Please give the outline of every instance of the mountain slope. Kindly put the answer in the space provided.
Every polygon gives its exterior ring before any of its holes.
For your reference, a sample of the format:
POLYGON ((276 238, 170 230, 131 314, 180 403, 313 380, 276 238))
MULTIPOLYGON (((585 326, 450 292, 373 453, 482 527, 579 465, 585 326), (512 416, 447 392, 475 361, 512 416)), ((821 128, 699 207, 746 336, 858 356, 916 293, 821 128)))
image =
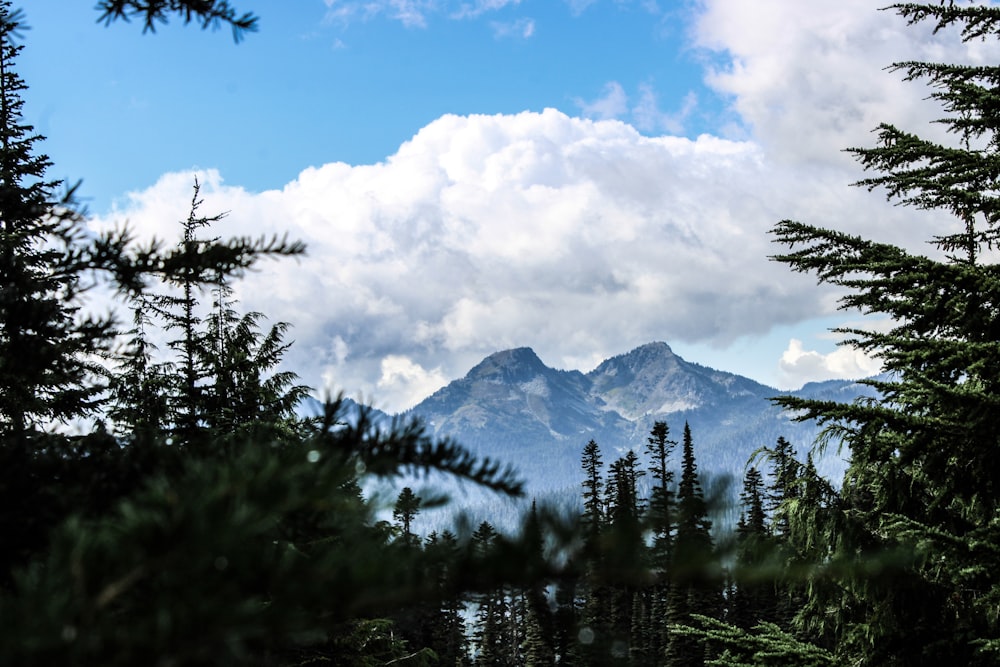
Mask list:
MULTIPOLYGON (((700 469, 706 473, 741 475, 749 456, 760 447, 772 445, 779 435, 787 438, 804 453, 818 434, 815 425, 794 423, 768 400, 782 392, 741 376, 690 363, 674 353, 665 342, 651 343, 605 361, 587 374, 548 368, 529 347, 492 354, 475 367, 413 408, 408 414, 421 416, 436 435, 453 437, 480 455, 516 465, 526 479, 531 493, 579 486, 579 459, 584 445, 592 438, 600 445, 607 464, 629 448, 641 451, 654 421, 666 421, 677 440, 686 421, 691 425, 700 469)), ((802 393, 820 393, 846 401, 871 393, 869 388, 847 381, 832 381, 804 386, 802 393)), ((845 466, 834 451, 816 462, 821 471, 836 480, 845 466)))

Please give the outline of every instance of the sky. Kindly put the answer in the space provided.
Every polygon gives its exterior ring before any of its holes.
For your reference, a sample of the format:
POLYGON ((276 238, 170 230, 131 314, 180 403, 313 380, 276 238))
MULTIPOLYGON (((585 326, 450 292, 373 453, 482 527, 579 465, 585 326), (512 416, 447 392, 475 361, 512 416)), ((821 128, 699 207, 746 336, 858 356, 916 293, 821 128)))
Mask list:
POLYGON ((879 371, 878 361, 840 345, 830 327, 887 324, 837 309, 837 292, 768 258, 779 251, 767 233, 781 219, 793 219, 931 252, 925 241, 955 224, 939 214, 894 207, 880 194, 849 186, 864 175, 845 148, 871 145, 880 121, 940 138, 927 88, 887 69, 890 63, 914 59, 954 62, 996 61, 997 48, 905 23, 870 0, 350 0, 232 1, 239 10, 257 13, 261 29, 235 44, 228 30, 205 31, 175 22, 143 35, 140 23, 101 25, 92 0, 31 0, 18 70, 26 82, 24 119, 47 139, 40 147, 53 161, 49 176, 77 182, 95 231, 128 225, 139 238, 178 239, 196 177, 202 185, 203 214, 228 213, 212 232, 224 236, 287 234, 308 244, 304 258, 264 261, 235 286, 243 307, 291 324, 286 365, 319 395, 340 391, 390 411, 406 410, 495 351, 528 345, 551 367, 588 371, 602 360, 652 341, 665 341, 684 358, 785 389, 818 379, 863 377, 879 371))

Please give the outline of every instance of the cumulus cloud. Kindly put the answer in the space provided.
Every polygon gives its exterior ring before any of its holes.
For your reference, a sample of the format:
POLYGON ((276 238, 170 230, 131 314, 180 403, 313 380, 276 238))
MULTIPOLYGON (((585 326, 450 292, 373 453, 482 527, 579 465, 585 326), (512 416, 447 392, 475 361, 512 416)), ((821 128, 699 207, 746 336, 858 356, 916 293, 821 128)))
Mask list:
MULTIPOLYGON (((792 280, 784 267, 768 261, 767 230, 781 217, 797 216, 823 223, 844 216, 861 224, 872 208, 871 197, 828 182, 824 174, 773 166, 756 144, 714 138, 645 137, 625 122, 579 119, 551 109, 543 112, 488 116, 445 116, 429 124, 386 161, 371 165, 328 164, 306 170, 282 189, 256 193, 226 185, 218 172, 202 172, 204 212, 231 211, 213 231, 221 235, 287 233, 308 243, 308 256, 297 260, 267 261, 236 286, 245 307, 294 324, 289 364, 311 385, 361 394, 392 410, 408 407, 416 398, 464 372, 487 353, 513 346, 531 345, 551 364, 570 368, 574 360, 614 354, 651 340, 724 342, 831 311, 834 303, 808 279, 792 280)), ((127 219, 141 235, 175 239, 190 200, 193 173, 174 173, 119 202, 117 212, 93 223, 99 227, 127 219)))
MULTIPOLYGON (((611 82, 599 99, 581 104, 585 119, 552 110, 506 115, 443 116, 427 125, 383 162, 366 165, 331 163, 305 170, 281 189, 255 193, 226 184, 218 172, 203 172, 205 212, 232 212, 214 231, 221 235, 285 233, 309 243, 306 258, 264 263, 236 287, 245 307, 293 324, 289 366, 316 388, 344 389, 391 410, 409 407, 420 395, 463 373, 486 354, 512 346, 531 345, 549 364, 571 369, 584 359, 600 359, 652 340, 715 344, 766 334, 774 327, 834 313, 837 293, 766 259, 775 252, 766 233, 779 219, 793 218, 926 251, 923 240, 946 230, 942 216, 895 208, 847 184, 860 176, 852 162, 838 158, 841 147, 870 144, 869 130, 880 120, 924 121, 935 114, 919 86, 905 87, 878 68, 892 60, 921 54, 950 59, 960 48, 946 39, 938 46, 862 0, 793 2, 706 0, 695 34, 700 48, 713 50, 709 82, 731 98, 734 118, 748 130, 744 138, 647 136, 619 119, 631 110, 622 86, 611 82)), ((114 213, 93 222, 98 227, 128 219, 140 234, 174 239, 190 199, 193 173, 174 173, 122 200, 114 213)), ((793 340, 780 361, 786 379, 865 375, 873 367, 846 348, 822 355, 793 340)), ((651 91, 630 112, 670 130, 651 91)), ((419 13, 428 3, 398 1, 369 5, 419 13)), ((965 57, 985 57, 973 48, 965 57)))
POLYGON ((381 375, 377 385, 377 389, 391 392, 405 405, 413 405, 447 383, 452 378, 446 377, 439 367, 427 370, 407 357, 400 355, 388 355, 381 360, 381 375))
POLYGON ((891 63, 913 59, 943 62, 995 62, 1000 53, 996 43, 963 45, 953 30, 932 35, 932 25, 909 27, 892 11, 876 11, 884 5, 867 0, 814 0, 806 3, 783 0, 704 0, 693 30, 693 43, 712 54, 706 81, 729 98, 738 121, 767 150, 772 159, 841 163, 852 159, 840 151, 847 147, 871 145, 871 131, 883 120, 928 134, 928 121, 940 114, 936 106, 924 102, 929 90, 920 84, 902 82, 898 73, 885 70, 891 63))
POLYGON ((808 382, 832 379, 856 379, 869 377, 878 374, 882 368, 879 361, 852 347, 842 346, 826 354, 813 350, 806 350, 802 341, 794 338, 789 341, 788 347, 782 355, 779 364, 783 388, 797 388, 808 382))

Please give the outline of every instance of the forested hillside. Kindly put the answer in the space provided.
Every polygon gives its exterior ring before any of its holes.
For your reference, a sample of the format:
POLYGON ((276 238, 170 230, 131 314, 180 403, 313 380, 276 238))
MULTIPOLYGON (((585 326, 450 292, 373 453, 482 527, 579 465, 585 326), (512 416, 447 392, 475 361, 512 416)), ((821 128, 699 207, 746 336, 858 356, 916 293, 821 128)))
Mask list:
MULTIPOLYGON (((258 259, 300 255, 304 247, 284 237, 217 239, 211 229, 223 213, 203 210, 198 181, 175 241, 137 245, 128 229, 93 235, 67 184, 51 180, 40 138, 21 115, 29 88, 17 73, 18 55, 31 41, 9 0, 0 0, 0 530, 0 663, 7 665, 755 665, 992 665, 1000 661, 1000 470, 993 462, 1000 440, 1000 276, 997 271, 1000 66, 905 62, 893 66, 900 77, 929 82, 953 142, 943 145, 885 123, 877 129, 875 147, 849 149, 867 173, 860 185, 904 206, 942 211, 955 219, 929 242, 928 255, 790 220, 775 225, 776 261, 843 289, 842 307, 890 318, 890 329, 847 328, 849 342, 882 360, 887 374, 866 382, 874 394, 845 404, 820 392, 776 399, 803 420, 816 420, 851 458, 841 485, 831 484, 782 436, 757 451, 745 465, 736 530, 722 532, 711 520, 715 499, 705 483, 696 426, 654 419, 633 450, 583 438, 576 444, 581 512, 568 512, 534 504, 510 535, 475 520, 423 537, 413 529, 420 512, 445 501, 404 487, 388 505, 361 492, 372 481, 446 477, 508 497, 524 495, 517 473, 450 440, 433 438, 419 420, 375 420, 367 409, 332 399, 314 419, 294 414, 305 388, 278 366, 287 348, 286 325, 240 309, 231 287, 258 259), (123 323, 89 312, 91 289, 114 290, 131 319, 123 323)), ((239 37, 257 21, 222 2, 109 0, 99 5, 108 24, 129 16, 152 28, 167 20, 229 25, 239 37)), ((900 20, 991 42, 1000 35, 1000 8, 989 4, 895 4, 900 20)), ((619 359, 598 367, 590 381, 620 415, 648 413, 642 393, 617 382, 630 368, 619 359)), ((554 388, 572 395, 583 375, 553 375, 554 388)), ((511 371, 488 363, 481 373, 511 371)))

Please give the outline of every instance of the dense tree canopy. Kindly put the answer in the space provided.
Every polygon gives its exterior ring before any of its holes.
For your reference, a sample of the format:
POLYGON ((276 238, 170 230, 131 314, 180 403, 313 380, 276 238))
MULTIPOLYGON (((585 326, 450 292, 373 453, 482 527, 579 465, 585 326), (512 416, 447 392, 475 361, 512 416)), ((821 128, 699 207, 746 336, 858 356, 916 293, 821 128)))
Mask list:
MULTIPOLYGON (((831 437, 842 440, 851 458, 840 496, 841 510, 810 526, 846 575, 837 587, 816 587, 829 597, 811 610, 837 619, 830 628, 842 653, 870 664, 995 664, 1000 643, 1000 625, 995 611, 1000 591, 997 513, 1000 509, 1000 469, 993 463, 1000 440, 1000 271, 994 257, 1000 220, 997 166, 1000 162, 1000 126, 995 101, 1000 81, 1000 66, 905 62, 894 65, 907 80, 928 82, 945 115, 940 119, 955 141, 943 144, 886 123, 879 127, 876 147, 850 149, 870 175, 858 183, 900 204, 950 213, 955 222, 928 242, 942 251, 943 258, 919 255, 891 245, 787 220, 774 229, 776 240, 789 248, 776 259, 847 289, 841 306, 887 317, 894 325, 887 331, 846 329, 847 343, 881 358, 887 376, 873 383, 882 398, 848 405, 787 399, 780 402, 828 425, 831 437), (877 561, 885 576, 871 578, 872 561, 877 561)), ((931 22, 937 30, 959 30, 964 40, 995 39, 1000 29, 1000 8, 985 4, 896 4, 892 8, 910 23, 931 22)))

